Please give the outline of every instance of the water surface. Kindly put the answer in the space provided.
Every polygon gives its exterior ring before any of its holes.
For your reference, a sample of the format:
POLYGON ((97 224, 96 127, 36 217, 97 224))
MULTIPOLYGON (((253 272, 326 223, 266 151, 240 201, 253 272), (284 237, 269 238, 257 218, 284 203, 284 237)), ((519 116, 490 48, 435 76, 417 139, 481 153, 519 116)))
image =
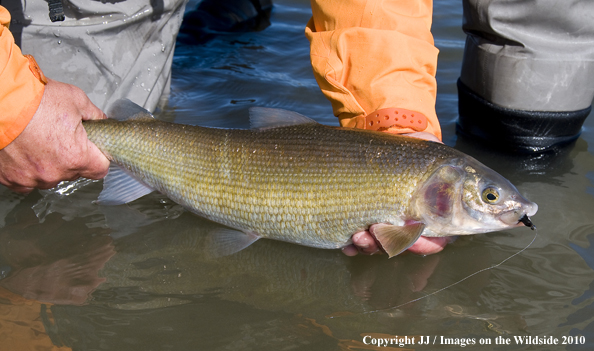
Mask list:
MULTIPOLYGON (((23 349, 44 349, 50 343, 75 350, 357 350, 375 349, 363 343, 377 337, 422 336, 495 341, 497 337, 512 338, 511 345, 473 346, 484 350, 533 349, 593 349, 594 337, 594 118, 588 118, 581 139, 558 155, 533 157, 502 155, 456 138, 457 98, 455 83, 459 73, 465 37, 461 30, 461 3, 436 0, 433 31, 439 50, 437 110, 446 143, 473 155, 511 180, 530 199, 540 205, 534 220, 539 236, 529 248, 501 264, 533 240, 535 233, 526 228, 460 238, 439 254, 423 257, 406 253, 389 260, 384 256, 347 258, 338 251, 314 249, 263 239, 236 255, 215 258, 205 249, 208 232, 219 226, 192 215, 160 194, 152 194, 125 206, 105 207, 93 203, 101 189, 101 182, 92 182, 67 196, 36 192, 23 197, 0 187, 0 287, 11 292, 0 296, 0 350, 4 340, 19 341, 23 349), (514 336, 564 337, 584 336, 586 345, 520 346, 513 341, 514 336), (442 290, 479 270, 497 266, 442 290)), ((221 35, 199 45, 178 44, 174 59, 171 100, 158 117, 188 124, 241 129, 249 126, 247 109, 255 105, 295 110, 326 124, 338 125, 328 101, 322 96, 311 72, 304 26, 310 16, 309 1, 276 0, 269 27, 261 32, 221 35)), ((432 350, 438 346, 406 345, 407 349, 432 350)))

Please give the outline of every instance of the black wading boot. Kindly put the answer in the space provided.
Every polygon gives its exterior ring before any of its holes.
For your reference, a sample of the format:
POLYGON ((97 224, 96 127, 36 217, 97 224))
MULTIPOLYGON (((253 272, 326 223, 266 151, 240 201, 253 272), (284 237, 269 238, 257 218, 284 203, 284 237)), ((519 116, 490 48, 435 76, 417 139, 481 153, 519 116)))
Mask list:
POLYGON ((591 106, 583 110, 560 112, 527 111, 504 108, 489 102, 476 94, 458 79, 457 83, 459 102, 459 118, 457 124, 457 133, 462 135, 489 148, 516 153, 537 154, 557 151, 561 148, 573 142, 579 137, 583 123, 591 110, 591 106))

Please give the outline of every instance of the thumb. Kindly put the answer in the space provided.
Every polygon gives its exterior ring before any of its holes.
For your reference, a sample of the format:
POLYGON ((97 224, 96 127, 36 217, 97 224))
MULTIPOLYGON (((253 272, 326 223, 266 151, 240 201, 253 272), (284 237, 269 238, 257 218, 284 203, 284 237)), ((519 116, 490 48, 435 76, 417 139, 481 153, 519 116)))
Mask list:
POLYGON ((85 109, 85 113, 82 113, 82 120, 92 120, 103 119, 107 119, 107 117, 105 113, 91 102, 89 100, 87 105, 85 109))

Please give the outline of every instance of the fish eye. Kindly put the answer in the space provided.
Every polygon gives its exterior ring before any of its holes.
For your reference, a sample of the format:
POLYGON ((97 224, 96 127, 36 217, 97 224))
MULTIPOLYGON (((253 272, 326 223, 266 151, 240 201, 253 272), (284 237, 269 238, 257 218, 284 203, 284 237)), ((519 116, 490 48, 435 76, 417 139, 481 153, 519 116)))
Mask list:
POLYGON ((487 187, 489 188, 484 189, 482 195, 482 197, 483 201, 489 204, 493 204, 497 203, 500 197, 500 195, 497 189, 492 187, 487 187))

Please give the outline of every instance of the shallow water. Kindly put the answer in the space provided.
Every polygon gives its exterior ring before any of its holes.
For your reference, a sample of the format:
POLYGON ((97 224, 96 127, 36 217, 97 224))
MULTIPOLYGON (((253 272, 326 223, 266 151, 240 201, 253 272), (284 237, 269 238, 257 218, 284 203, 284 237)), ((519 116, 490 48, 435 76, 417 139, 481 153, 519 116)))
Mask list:
MULTIPOLYGON (((75 350, 357 350, 376 349, 364 343, 380 337, 408 336, 418 343, 403 348, 425 350, 462 347, 457 345, 440 345, 442 336, 458 343, 474 338, 476 345, 466 346, 486 350, 547 349, 590 350, 594 345, 594 118, 589 116, 580 140, 555 157, 513 157, 481 149, 456 137, 457 97, 455 83, 459 73, 465 37, 461 30, 461 4, 436 0, 433 29, 439 53, 437 110, 446 143, 469 153, 510 179, 527 197, 540 205, 534 220, 539 232, 531 247, 502 263, 530 243, 536 233, 526 228, 460 238, 439 254, 421 257, 406 253, 390 260, 383 256, 349 258, 336 251, 315 249, 262 239, 236 255, 213 258, 204 248, 208 232, 218 226, 192 215, 160 194, 152 194, 126 206, 108 207, 93 205, 102 185, 94 181, 67 196, 36 192, 24 197, 0 187, 0 287, 13 292, 0 294, 0 340, 10 340, 21 349, 47 349, 48 342, 75 350), (561 343, 571 336, 584 336, 585 345, 519 346, 514 338, 526 336, 555 337, 561 343), (482 269, 497 266, 440 291, 482 269), (418 345, 421 336, 430 338, 430 345, 418 345), (495 345, 495 341, 510 338, 510 345, 495 345)), ((310 16, 309 1, 276 0, 270 27, 261 32, 219 36, 199 46, 179 45, 175 54, 171 98, 159 117, 181 123, 223 127, 248 127, 247 109, 252 106, 278 107, 297 111, 326 124, 338 124, 311 73, 303 28, 310 16)))

